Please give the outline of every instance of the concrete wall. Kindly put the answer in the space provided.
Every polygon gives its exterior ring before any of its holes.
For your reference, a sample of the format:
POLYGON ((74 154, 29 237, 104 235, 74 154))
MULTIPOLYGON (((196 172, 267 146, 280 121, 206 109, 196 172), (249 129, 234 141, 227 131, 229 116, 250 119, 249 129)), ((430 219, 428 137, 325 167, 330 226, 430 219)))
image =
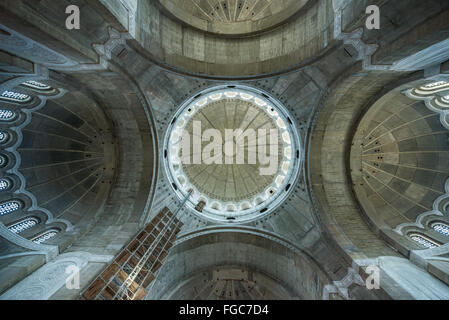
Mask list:
MULTIPOLYGON (((149 298, 154 299, 181 293, 176 292, 178 284, 192 276, 210 268, 221 269, 222 266, 237 266, 243 269, 262 273, 275 280, 291 294, 290 298, 315 299, 320 299, 322 287, 329 281, 325 274, 307 257, 267 239, 243 233, 231 232, 199 236, 181 243, 173 248, 168 261, 161 270, 157 279, 149 294, 149 298)), ((269 285, 268 281, 259 285, 269 285)), ((185 299, 194 298, 185 295, 185 299)))
MULTIPOLYGON (((223 37, 197 30, 182 24, 178 21, 170 18, 156 3, 149 1, 139 1, 136 13, 136 33, 135 38, 144 49, 155 59, 164 64, 172 65, 179 70, 186 70, 191 72, 224 76, 241 75, 251 75, 275 72, 304 62, 323 53, 328 43, 332 41, 333 29, 333 13, 331 0, 320 0, 311 2, 304 11, 289 23, 264 34, 238 38, 223 37)), ((119 2, 104 2, 105 6, 111 11, 126 28, 127 21, 117 14, 123 10, 119 2)))

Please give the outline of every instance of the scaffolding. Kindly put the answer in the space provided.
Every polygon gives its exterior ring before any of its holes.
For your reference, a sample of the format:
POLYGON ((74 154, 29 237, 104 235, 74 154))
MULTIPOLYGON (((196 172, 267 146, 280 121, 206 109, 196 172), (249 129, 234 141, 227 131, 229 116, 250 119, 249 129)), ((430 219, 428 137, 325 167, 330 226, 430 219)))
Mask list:
POLYGON ((162 209, 154 219, 138 233, 136 237, 120 252, 114 260, 90 285, 81 295, 81 299, 90 300, 142 300, 147 294, 146 289, 155 278, 156 273, 158 272, 168 255, 168 251, 172 246, 183 224, 177 217, 178 213, 184 206, 191 194, 190 191, 174 214, 167 208, 162 209))

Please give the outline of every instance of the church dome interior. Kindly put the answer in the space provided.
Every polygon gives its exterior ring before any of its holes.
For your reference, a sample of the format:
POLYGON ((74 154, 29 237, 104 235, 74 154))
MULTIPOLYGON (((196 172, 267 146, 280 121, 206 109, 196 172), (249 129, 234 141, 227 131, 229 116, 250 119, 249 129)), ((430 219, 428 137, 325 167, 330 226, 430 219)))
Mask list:
POLYGON ((222 300, 449 300, 449 100, 449 1, 405 0, 146 0, 54 1, 0 0, 0 300, 222 300))
POLYGON ((164 151, 165 163, 175 191, 181 199, 192 189, 191 200, 191 208, 198 212, 205 214, 210 218, 226 221, 247 220, 259 215, 269 213, 285 198, 296 177, 300 161, 300 148, 291 119, 278 107, 283 107, 265 94, 251 91, 243 87, 230 86, 222 88, 211 88, 187 101, 172 121, 166 139, 169 143, 164 151), (194 209, 199 202, 204 202, 201 209, 194 209), (269 134, 273 129, 277 136, 269 134), (209 135, 213 143, 207 143, 209 135), (188 134, 186 142, 183 134, 188 134))

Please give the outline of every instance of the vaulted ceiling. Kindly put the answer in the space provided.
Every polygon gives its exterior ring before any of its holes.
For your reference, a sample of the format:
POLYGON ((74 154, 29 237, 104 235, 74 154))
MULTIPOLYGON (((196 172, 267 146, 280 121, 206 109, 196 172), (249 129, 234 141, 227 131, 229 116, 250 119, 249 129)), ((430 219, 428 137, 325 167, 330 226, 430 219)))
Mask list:
POLYGON ((299 11, 307 2, 307 0, 285 0, 281 1, 265 0, 228 0, 224 1, 210 0, 190 0, 186 1, 176 0, 160 0, 161 5, 169 12, 184 23, 201 30, 219 34, 230 35, 241 35, 247 33, 259 32, 283 24, 288 19, 299 11))
MULTIPOLYGON (((6 0, 1 3, 0 82, 2 89, 29 92, 20 83, 34 78, 62 92, 51 99, 36 93, 32 96, 43 105, 27 113, 25 107, 2 100, 2 109, 21 113, 21 127, 0 123, 0 130, 9 130, 17 145, 6 145, 1 151, 5 159, 17 159, 0 169, 1 177, 17 175, 24 179, 10 178, 16 187, 0 194, 3 202, 24 193, 21 218, 44 209, 70 227, 44 245, 32 243, 33 234, 11 235, 15 215, 0 218, 2 293, 51 259, 41 271, 48 276, 61 269, 66 257, 81 257, 87 281, 93 279, 122 247, 165 206, 176 212, 182 200, 165 169, 169 161, 165 138, 183 105, 211 88, 248 86, 284 106, 300 143, 295 154, 299 166, 280 203, 273 210, 248 222, 214 221, 187 207, 178 212, 184 226, 148 298, 286 298, 303 299, 340 298, 387 298, 415 297, 430 276, 441 285, 438 294, 447 295, 447 260, 428 250, 434 259, 421 259, 417 268, 413 257, 426 249, 409 236, 409 230, 436 239, 444 256, 447 238, 431 228, 434 215, 443 223, 449 223, 439 201, 447 195, 448 134, 443 120, 446 114, 429 109, 427 98, 411 99, 407 91, 440 78, 448 80, 449 66, 442 60, 438 70, 396 70, 395 65, 408 65, 402 58, 416 54, 447 37, 449 4, 433 1, 375 1, 387 14, 382 16, 383 32, 364 30, 365 6, 361 1, 175 0, 143 1, 84 1, 82 29, 74 31, 64 29, 64 2, 6 0), (394 263, 384 265, 384 272, 390 274, 388 285, 377 291, 368 291, 362 286, 340 287, 354 273, 366 278, 366 263, 380 263, 384 257, 413 267, 422 281, 413 282, 395 273, 394 263), (411 5, 410 16, 398 14, 411 5)), ((219 166, 207 167, 184 167, 190 180, 203 192, 224 201, 246 199, 267 187, 274 177, 251 179, 257 170, 253 165, 225 170, 219 166)), ((266 114, 249 103, 227 99, 211 105, 194 119, 207 118, 211 128, 238 127, 242 122, 254 129, 276 126, 266 114)), ((57 291, 46 290, 39 272, 26 279, 36 282, 46 298, 73 298, 79 293, 66 290, 61 284, 57 291)), ((33 296, 33 292, 18 286, 11 291, 18 296, 33 296)))

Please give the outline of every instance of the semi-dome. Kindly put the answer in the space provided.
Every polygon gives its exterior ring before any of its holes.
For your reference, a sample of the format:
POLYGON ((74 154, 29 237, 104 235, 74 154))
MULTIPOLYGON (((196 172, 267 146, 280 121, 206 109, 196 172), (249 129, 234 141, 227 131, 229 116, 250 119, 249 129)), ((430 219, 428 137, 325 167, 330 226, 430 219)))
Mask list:
MULTIPOLYGON (((354 138, 351 154, 351 170, 355 191, 362 206, 369 216, 381 226, 394 229, 405 223, 415 223, 420 215, 433 210, 435 201, 440 197, 446 194, 446 182, 449 177, 449 169, 447 165, 449 161, 449 133, 442 123, 442 115, 427 107, 424 100, 414 99, 401 90, 394 90, 375 103, 359 124, 357 132, 354 138)), ((426 87, 417 85, 417 92, 423 92, 424 99, 426 87)), ((436 93, 428 83, 427 92, 436 93)), ((447 108, 443 105, 441 109, 447 108)))
POLYGON ((159 0, 162 6, 174 16, 186 24, 204 31, 226 35, 239 35, 261 31, 277 26, 283 23, 295 14, 307 4, 308 0, 287 0, 283 1, 273 0, 269 1, 263 0, 252 0, 248 1, 236 0, 217 1, 181 0, 159 0))
POLYGON ((27 239, 48 244, 59 244, 63 247, 73 233, 75 226, 84 232, 86 227, 86 220, 97 214, 104 204, 111 186, 115 167, 115 145, 112 140, 110 124, 100 111, 98 104, 85 94, 75 89, 71 90, 62 87, 59 82, 33 81, 24 82, 4 93, 0 99, 1 107, 14 116, 0 122, 2 155, 5 159, 1 172, 4 178, 4 190, 0 196, 2 203, 10 201, 19 201, 21 207, 13 214, 6 214, 1 221, 11 230, 27 239), (48 235, 40 240, 40 235, 48 235))

